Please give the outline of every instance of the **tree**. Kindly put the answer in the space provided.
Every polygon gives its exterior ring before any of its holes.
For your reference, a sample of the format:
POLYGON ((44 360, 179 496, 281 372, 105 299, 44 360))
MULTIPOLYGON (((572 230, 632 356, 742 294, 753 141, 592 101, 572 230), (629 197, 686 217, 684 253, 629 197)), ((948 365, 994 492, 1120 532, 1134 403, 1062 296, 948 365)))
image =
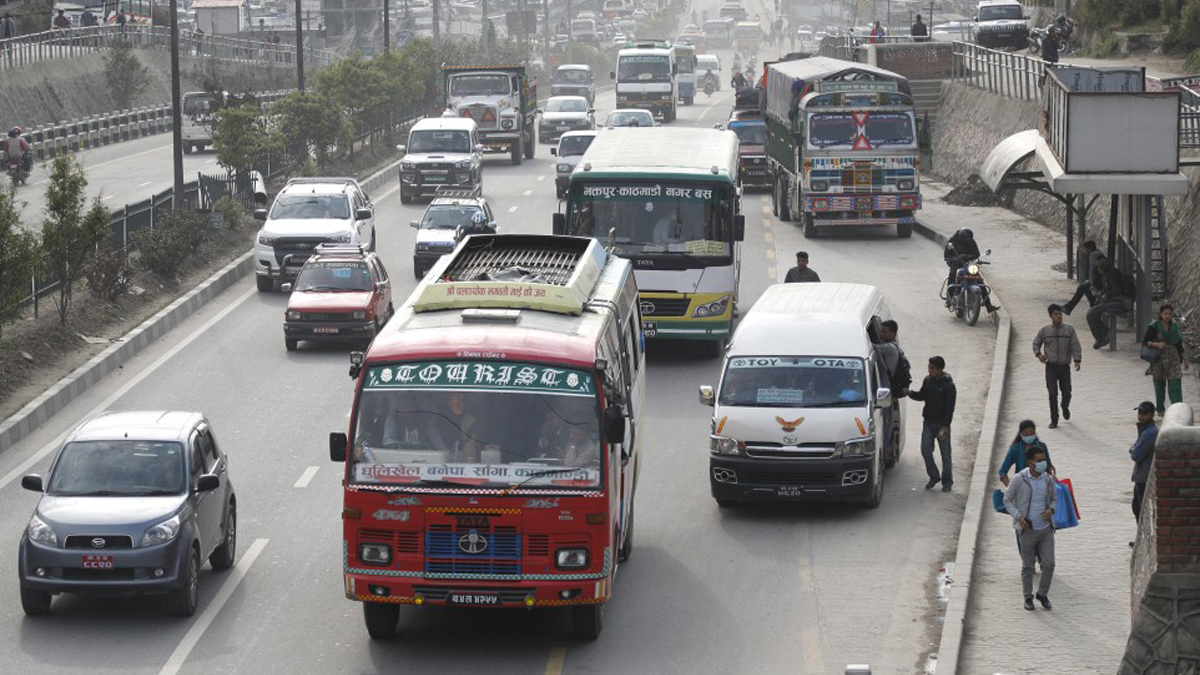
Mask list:
POLYGON ((74 284, 84 275, 89 260, 98 247, 110 234, 110 215, 96 198, 92 208, 85 213, 87 180, 78 162, 71 155, 61 155, 54 160, 46 193, 45 218, 42 229, 41 247, 46 269, 59 283, 56 300, 61 325, 65 325, 71 303, 74 284))
POLYGON ((0 193, 0 334, 4 325, 20 317, 22 313, 22 301, 31 291, 30 279, 37 273, 40 261, 36 237, 30 233, 22 230, 14 192, 0 193))
POLYGON ((333 105, 345 111, 360 133, 373 129, 386 118, 387 95, 385 91, 386 75, 375 59, 365 60, 357 52, 318 72, 316 90, 333 105))
POLYGON ((125 39, 112 40, 104 58, 105 77, 118 109, 129 109, 137 98, 150 82, 149 72, 133 52, 132 45, 125 39))
POLYGON ((298 165, 304 165, 314 154, 319 168, 327 163, 334 148, 347 146, 353 141, 353 127, 345 112, 319 93, 310 92, 295 92, 277 101, 272 108, 285 146, 293 153, 293 158, 298 165))
POLYGON ((272 158, 282 156, 283 143, 278 131, 260 112, 257 104, 247 104, 234 107, 225 107, 218 110, 213 128, 213 137, 218 163, 236 173, 252 170, 257 170, 265 174, 272 158))

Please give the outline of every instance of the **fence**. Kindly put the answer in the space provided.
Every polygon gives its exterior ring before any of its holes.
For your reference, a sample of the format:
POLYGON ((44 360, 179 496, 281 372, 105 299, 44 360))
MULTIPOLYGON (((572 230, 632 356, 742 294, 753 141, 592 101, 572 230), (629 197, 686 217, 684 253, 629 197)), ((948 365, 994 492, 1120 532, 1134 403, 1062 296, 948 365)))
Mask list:
MULTIPOLYGON (((54 30, 30 34, 0 41, 0 70, 24 67, 33 63, 93 54, 108 48, 117 40, 127 40, 134 48, 167 51, 171 50, 170 29, 165 27, 133 26, 122 27, 108 26, 54 30)), ((257 63, 293 64, 297 50, 294 45, 276 44, 184 31, 179 32, 179 50, 181 55, 257 63)), ((339 58, 333 51, 308 47, 303 51, 306 67, 317 69, 329 65, 339 58)))
POLYGON ((963 42, 954 42, 954 55, 952 65, 952 80, 965 83, 994 94, 1022 100, 1039 100, 1041 95, 1041 84, 1048 63, 1038 58, 981 47, 975 44, 963 42))
POLYGON ((1180 147, 1186 149, 1200 149, 1200 93, 1186 86, 1180 86, 1180 147))

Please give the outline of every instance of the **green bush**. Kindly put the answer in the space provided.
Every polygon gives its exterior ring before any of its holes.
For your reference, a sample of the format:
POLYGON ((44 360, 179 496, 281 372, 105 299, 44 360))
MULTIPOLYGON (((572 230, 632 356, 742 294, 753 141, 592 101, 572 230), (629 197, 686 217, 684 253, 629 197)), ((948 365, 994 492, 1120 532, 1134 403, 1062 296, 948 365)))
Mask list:
POLYGON ((233 231, 238 231, 242 228, 246 221, 246 215, 242 205, 226 196, 216 202, 212 207, 213 211, 222 215, 224 227, 228 230, 233 231))
POLYGON ((1093 57, 1100 58, 1111 58, 1119 55, 1120 50, 1119 43, 1116 34, 1110 33, 1090 50, 1093 57))
POLYGON ((114 300, 127 292, 131 282, 131 270, 126 252, 103 245, 89 262, 85 275, 91 295, 95 298, 108 301, 114 300))
POLYGON ((184 263, 207 238, 207 221, 202 213, 176 211, 168 213, 157 221, 153 229, 143 230, 132 235, 133 242, 139 253, 138 266, 165 281, 174 281, 184 263))
POLYGON ((1200 49, 1196 49, 1191 52, 1184 65, 1185 72, 1196 72, 1200 71, 1200 49))

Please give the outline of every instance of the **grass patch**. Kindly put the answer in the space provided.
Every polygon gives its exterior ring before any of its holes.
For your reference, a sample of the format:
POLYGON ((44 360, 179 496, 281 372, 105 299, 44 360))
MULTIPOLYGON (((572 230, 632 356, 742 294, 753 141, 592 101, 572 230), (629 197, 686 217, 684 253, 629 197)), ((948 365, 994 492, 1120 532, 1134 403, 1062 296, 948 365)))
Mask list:
POLYGON ((1091 56, 1098 58, 1112 58, 1121 56, 1119 44, 1117 36, 1111 32, 1089 50, 1091 56))

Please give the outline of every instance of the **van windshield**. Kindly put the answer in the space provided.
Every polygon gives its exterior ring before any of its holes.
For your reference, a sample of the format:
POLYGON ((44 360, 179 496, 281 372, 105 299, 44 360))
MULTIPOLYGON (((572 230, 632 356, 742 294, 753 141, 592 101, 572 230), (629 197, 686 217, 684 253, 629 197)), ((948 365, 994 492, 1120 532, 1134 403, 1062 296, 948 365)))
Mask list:
POLYGON ((842 407, 861 407, 866 400, 864 360, 857 358, 833 357, 756 356, 730 358, 722 378, 719 404, 731 406, 797 408, 842 407))

